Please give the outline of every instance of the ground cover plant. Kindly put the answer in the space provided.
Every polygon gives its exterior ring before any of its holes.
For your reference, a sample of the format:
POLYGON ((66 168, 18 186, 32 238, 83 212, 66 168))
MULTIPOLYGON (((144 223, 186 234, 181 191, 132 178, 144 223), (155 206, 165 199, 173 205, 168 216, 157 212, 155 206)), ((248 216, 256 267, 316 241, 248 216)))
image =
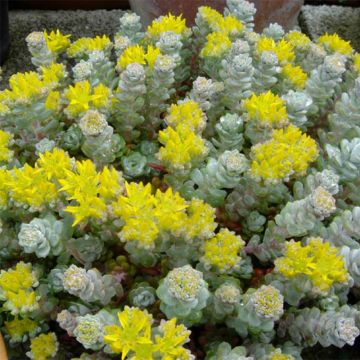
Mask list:
POLYGON ((12 75, 8 89, 0 92, 0 219, 0 275, 1 329, 11 359, 204 359, 240 359, 285 360, 300 359, 305 348, 353 345, 360 332, 359 290, 360 282, 360 177, 360 57, 348 43, 334 34, 325 34, 314 42, 298 31, 285 32, 278 24, 272 24, 260 34, 253 32, 254 6, 243 0, 228 0, 224 15, 208 7, 199 8, 195 27, 189 28, 181 16, 166 15, 157 19, 143 32, 138 15, 127 13, 121 17, 118 32, 113 39, 103 36, 73 40, 58 30, 30 33, 26 40, 36 71, 12 75))

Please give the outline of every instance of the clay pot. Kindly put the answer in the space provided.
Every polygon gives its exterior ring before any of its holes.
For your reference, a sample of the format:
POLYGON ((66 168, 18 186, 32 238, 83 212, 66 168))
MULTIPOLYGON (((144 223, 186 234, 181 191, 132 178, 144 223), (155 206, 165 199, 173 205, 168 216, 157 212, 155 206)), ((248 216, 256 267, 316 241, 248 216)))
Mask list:
POLYGON ((5 345, 3 339, 2 335, 0 333, 0 359, 3 360, 8 360, 8 358, 5 345))
MULTIPOLYGON (((144 27, 150 24, 153 19, 165 14, 171 13, 177 15, 183 14, 187 21, 187 25, 190 26, 194 24, 194 19, 196 15, 198 7, 203 6, 209 6, 222 12, 226 4, 226 0, 129 0, 132 10, 140 16, 144 27)), ((294 26, 304 0, 248 0, 254 3, 257 9, 255 20, 255 30, 260 31, 269 24, 276 22, 281 25, 287 30, 291 29, 294 26)))

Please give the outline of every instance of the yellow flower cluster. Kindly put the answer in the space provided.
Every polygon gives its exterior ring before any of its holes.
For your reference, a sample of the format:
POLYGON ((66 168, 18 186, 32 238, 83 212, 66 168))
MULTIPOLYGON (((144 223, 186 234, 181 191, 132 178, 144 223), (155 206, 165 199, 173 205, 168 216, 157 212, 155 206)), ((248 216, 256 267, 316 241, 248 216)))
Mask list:
POLYGON ((300 66, 295 66, 291 64, 286 64, 282 69, 281 73, 283 77, 291 83, 295 88, 300 90, 304 88, 308 77, 307 75, 300 66))
POLYGON ((325 49, 331 52, 337 52, 344 55, 350 55, 353 53, 353 49, 350 42, 346 41, 341 38, 336 34, 329 35, 327 32, 326 34, 318 38, 318 43, 324 45, 325 49))
POLYGON ((21 342, 26 335, 33 335, 37 331, 38 327, 37 323, 29 318, 26 318, 20 319, 16 316, 13 320, 9 321, 5 321, 5 327, 7 334, 11 337, 11 341, 14 342, 21 342))
POLYGON ((278 128, 282 127, 288 123, 288 117, 286 111, 285 101, 278 96, 274 94, 270 90, 266 93, 261 93, 260 95, 252 94, 252 96, 244 101, 243 106, 248 115, 248 121, 255 121, 259 122, 259 125, 266 126, 274 128, 278 128))
POLYGON ((232 271, 236 265, 240 262, 241 258, 239 255, 239 251, 244 247, 245 243, 240 236, 237 236, 232 232, 226 229, 221 229, 219 233, 214 237, 206 241, 204 245, 204 254, 202 260, 206 265, 215 267, 222 273, 228 273, 232 271))
POLYGON ((26 354, 31 358, 29 359, 38 360, 46 360, 54 357, 58 351, 59 345, 55 333, 51 332, 47 334, 42 334, 31 340, 30 347, 31 351, 26 354))
POLYGON ((0 161, 5 162, 6 162, 12 159, 13 155, 13 151, 9 149, 10 144, 11 145, 13 137, 12 134, 6 132, 2 130, 0 130, 0 161))
POLYGON ((106 51, 112 48, 112 44, 109 38, 105 35, 101 36, 103 37, 97 36, 94 38, 90 38, 84 37, 77 40, 70 45, 67 51, 68 57, 81 57, 94 51, 106 51))
POLYGON ((311 40, 309 37, 302 33, 298 31, 291 31, 285 35, 285 39, 295 48, 301 50, 301 49, 305 49, 311 42, 311 40))
POLYGON ((182 171, 190 169, 193 164, 203 159, 208 152, 203 139, 199 136, 187 126, 180 124, 174 129, 169 126, 164 130, 159 132, 159 142, 164 145, 164 146, 159 149, 158 158, 164 163, 168 170, 173 171, 182 171))
POLYGON ((77 205, 72 206, 67 206, 65 210, 73 215, 74 219, 73 227, 88 218, 101 219, 106 216, 107 202, 116 198, 123 190, 123 181, 121 173, 112 168, 104 167, 100 173, 96 171, 94 163, 89 160, 76 162, 75 170, 70 171, 66 171, 66 177, 57 179, 61 185, 60 191, 66 192, 67 201, 76 200, 77 205))
POLYGON ((221 32, 225 33, 229 35, 237 35, 241 33, 245 26, 233 15, 229 15, 225 17, 216 10, 206 6, 199 7, 199 13, 201 17, 208 25, 212 32, 221 32))
POLYGON ((329 243, 324 243, 321 238, 311 238, 307 246, 301 246, 300 242, 289 241, 286 245, 285 255, 275 261, 275 270, 288 278, 293 278, 300 275, 306 275, 317 289, 323 292, 327 292, 334 283, 346 283, 349 277, 345 265, 343 258, 338 254, 338 250, 334 247, 331 247, 329 243))
POLYGON ((257 52, 261 55, 265 51, 273 52, 277 55, 279 62, 283 64, 291 62, 295 59, 295 54, 293 50, 293 45, 288 41, 283 38, 280 41, 276 42, 271 37, 261 36, 258 40, 256 46, 257 52))
POLYGON ((295 360, 295 358, 291 355, 287 354, 283 354, 281 351, 281 349, 276 349, 276 350, 272 352, 269 356, 269 360, 295 360))
POLYGON ((159 327, 159 334, 152 336, 152 328, 153 320, 152 315, 145 310, 141 310, 137 308, 131 308, 126 305, 124 310, 118 313, 119 325, 115 325, 105 326, 104 342, 109 345, 110 349, 114 352, 122 355, 121 359, 123 360, 129 355, 134 359, 151 360, 158 357, 166 360, 187 359, 191 359, 190 353, 182 347, 189 339, 190 331, 186 329, 183 325, 176 325, 176 318, 161 323, 159 327))
POLYGON ((219 57, 223 55, 231 46, 231 41, 229 37, 226 33, 222 32, 213 32, 207 35, 207 41, 205 45, 202 49, 200 53, 201 58, 202 57, 219 57))
POLYGON ((59 108, 60 96, 60 92, 58 91, 50 91, 46 99, 45 104, 45 108, 48 110, 57 111, 59 108))
POLYGON ((48 34, 45 30, 44 33, 44 37, 46 41, 47 47, 52 53, 58 54, 62 52, 67 49, 70 45, 70 41, 69 39, 71 35, 64 35, 57 29, 56 31, 52 31, 48 34))
POLYGON ((274 130, 271 139, 264 143, 253 146, 251 150, 251 155, 253 160, 251 165, 250 174, 259 179, 263 179, 265 182, 274 183, 284 180, 287 181, 291 175, 303 175, 306 171, 310 163, 316 160, 318 153, 316 142, 306 134, 302 134, 300 130, 292 125, 290 125, 285 129, 274 130))
POLYGON ((66 109, 71 116, 75 117, 87 111, 91 108, 100 109, 105 107, 109 104, 111 96, 110 89, 101 83, 92 89, 90 84, 87 80, 85 81, 78 82, 73 86, 70 85, 68 89, 65 94, 65 96, 68 101, 68 105, 66 109))
POLYGON ((0 299, 4 301, 3 307, 6 311, 10 311, 14 315, 15 315, 32 311, 38 308, 37 298, 33 287, 37 287, 38 283, 37 279, 30 263, 27 264, 21 261, 16 264, 15 268, 11 268, 6 271, 1 269, 0 276, 0 299))
POLYGON ((147 52, 144 51, 143 47, 138 45, 134 45, 126 48, 119 58, 117 63, 118 69, 125 69, 129 64, 136 63, 143 65, 147 65, 151 68, 153 68, 156 60, 159 55, 161 55, 160 49, 156 47, 149 45, 147 47, 147 52))
POLYGON ((188 100, 179 104, 174 104, 170 106, 169 112, 165 119, 166 123, 170 126, 174 128, 177 126, 182 124, 187 126, 193 131, 197 133, 201 133, 204 129, 206 125, 205 115, 197 102, 190 100, 188 100))
POLYGON ((120 196, 116 202, 112 203, 113 210, 115 215, 120 217, 125 223, 120 234, 121 239, 126 242, 130 241, 137 242, 138 245, 144 248, 150 248, 154 247, 156 238, 160 235, 164 235, 167 232, 178 235, 181 235, 191 240, 197 237, 210 236, 216 227, 214 220, 214 210, 208 205, 195 199, 189 203, 184 200, 178 193, 174 193, 170 187, 165 193, 158 190, 153 196, 150 184, 144 185, 141 183, 125 183, 126 195, 120 196))
POLYGON ((58 197, 56 185, 48 180, 46 172, 41 168, 36 168, 26 164, 21 168, 15 168, 9 171, 6 177, 5 184, 12 199, 16 204, 22 204, 30 207, 30 210, 38 210, 45 206, 54 204, 58 197))
POLYGON ((11 102, 11 101, 23 103, 27 102, 32 99, 46 95, 48 91, 56 87, 61 80, 65 75, 65 66, 62 64, 52 64, 46 68, 42 68, 42 75, 33 71, 22 73, 18 73, 11 76, 9 80, 9 87, 11 88, 0 92, 0 99, 5 102, 11 102))
POLYGON ((181 15, 177 17, 169 13, 168 15, 160 17, 156 19, 148 26, 147 30, 147 34, 152 37, 157 38, 164 32, 173 32, 181 35, 185 35, 189 33, 190 29, 186 25, 186 21, 181 15))

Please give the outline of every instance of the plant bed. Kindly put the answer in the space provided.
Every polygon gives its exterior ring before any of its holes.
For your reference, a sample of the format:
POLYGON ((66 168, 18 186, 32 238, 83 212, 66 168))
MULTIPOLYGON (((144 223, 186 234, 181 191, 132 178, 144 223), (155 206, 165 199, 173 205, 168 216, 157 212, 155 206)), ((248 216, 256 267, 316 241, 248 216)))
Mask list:
POLYGON ((12 75, 8 89, 0 92, 0 220, 0 279, 1 329, 10 359, 184 359, 217 359, 296 360, 316 349, 352 347, 359 334, 360 199, 358 194, 360 153, 360 57, 347 42, 335 35, 324 35, 315 42, 297 31, 287 33, 278 25, 270 25, 260 34, 253 32, 255 7, 244 0, 229 1, 223 13, 201 6, 191 29, 180 16, 167 15, 156 20, 143 33, 138 15, 125 13, 113 41, 105 36, 75 40, 57 30, 31 33, 26 39, 36 71, 12 75))

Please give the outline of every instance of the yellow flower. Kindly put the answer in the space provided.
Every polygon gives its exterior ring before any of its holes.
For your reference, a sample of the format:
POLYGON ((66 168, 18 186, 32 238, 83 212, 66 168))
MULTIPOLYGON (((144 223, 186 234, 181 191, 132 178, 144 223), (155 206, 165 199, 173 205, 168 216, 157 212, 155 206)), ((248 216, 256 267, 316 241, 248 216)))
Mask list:
POLYGON ((289 80, 290 82, 295 88, 299 89, 303 89, 305 86, 308 77, 307 75, 300 66, 295 66, 291 64, 286 64, 282 69, 282 75, 283 75, 285 79, 289 80))
POLYGON ((122 173, 118 171, 114 168, 109 169, 106 165, 99 175, 99 181, 98 190, 100 197, 107 200, 111 200, 118 196, 123 192, 124 188, 124 181, 122 177, 122 173))
POLYGON ((97 36, 94 38, 90 38, 84 37, 79 39, 70 45, 67 51, 68 57, 81 57, 94 51, 106 51, 111 49, 112 44, 109 38, 105 35, 101 36, 103 37, 97 36))
POLYGON ((302 134, 300 130, 292 125, 290 125, 285 129, 274 130, 271 139, 264 143, 255 145, 251 149, 251 155, 253 160, 251 165, 250 174, 257 178, 262 179, 266 182, 275 183, 283 180, 288 181, 291 175, 304 175, 310 163, 316 160, 318 153, 316 142, 306 134, 302 134))
POLYGON ((219 233, 214 237, 206 241, 204 245, 204 254, 202 258, 203 262, 210 267, 213 266, 217 268, 221 273, 228 273, 232 271, 240 261, 239 251, 244 247, 245 243, 240 236, 237 236, 232 232, 226 229, 221 229, 219 233))
POLYGON ((207 6, 203 6, 199 8, 199 14, 202 19, 207 23, 209 27, 212 32, 223 32, 229 35, 238 35, 242 31, 244 27, 242 23, 235 17, 231 15, 225 17, 217 11, 207 6))
POLYGON ((260 125, 274 127, 282 127, 288 123, 288 117, 286 111, 285 101, 278 96, 274 94, 270 91, 266 93, 262 93, 259 95, 254 94, 249 98, 245 99, 243 106, 248 115, 248 120, 252 121, 256 121, 260 123, 260 125))
POLYGON ((164 130, 159 132, 159 142, 165 145, 159 149, 159 158, 169 169, 180 170, 191 167, 191 164, 201 159, 206 155, 208 151, 202 138, 196 135, 188 126, 178 125, 175 129, 168 127, 164 130))
POLYGON ((21 342, 23 339, 25 335, 33 335, 36 331, 38 327, 36 322, 32 320, 29 318, 20 319, 16 316, 13 320, 9 321, 5 321, 5 327, 7 334, 11 337, 11 341, 14 342, 21 342))
POLYGON ((205 115, 196 101, 188 100, 184 102, 179 104, 172 104, 170 108, 169 113, 165 119, 167 124, 174 128, 181 124, 188 126, 191 130, 198 133, 205 129, 206 124, 205 119, 205 115))
POLYGON ((310 38, 304 34, 298 31, 291 31, 285 35, 285 39, 294 47, 300 49, 305 49, 311 42, 310 38))
POLYGON ((265 51, 270 51, 276 54, 280 63, 286 63, 291 62, 295 59, 295 55, 293 51, 293 47, 292 44, 284 39, 279 40, 281 41, 276 42, 271 38, 265 36, 261 36, 257 41, 256 48, 259 54, 265 51))
POLYGON ((89 218, 100 219, 104 218, 106 210, 106 205, 103 199, 96 196, 86 196, 82 194, 81 195, 77 195, 76 200, 79 204, 75 206, 66 206, 65 211, 73 215, 74 219, 73 226, 75 226, 80 223, 89 218))
POLYGON ((59 108, 60 92, 58 91, 51 91, 48 96, 45 102, 45 108, 48 110, 57 111, 59 108))
POLYGON ((153 68, 156 60, 159 55, 161 55, 160 49, 156 47, 156 48, 150 45, 147 48, 147 52, 144 51, 143 47, 138 45, 134 45, 125 49, 121 55, 119 59, 117 64, 121 69, 125 69, 129 64, 136 63, 143 65, 149 64, 147 65, 151 68, 153 68))
POLYGON ((59 346, 55 333, 51 332, 47 334, 42 334, 31 340, 30 349, 31 351, 27 354, 31 359, 36 360, 46 360, 55 356, 58 350, 59 346))
POLYGON ((353 49, 350 42, 346 41, 341 38, 336 34, 329 35, 327 32, 326 34, 318 38, 317 42, 324 45, 325 49, 326 49, 331 52, 337 52, 344 55, 350 55, 353 53, 353 49))
POLYGON ((308 277, 316 288, 323 292, 327 292, 334 283, 346 283, 349 277, 342 256, 338 254, 338 250, 334 247, 331 247, 329 243, 324 243, 321 238, 311 238, 307 246, 301 246, 300 242, 291 241, 286 243, 286 248, 284 256, 275 260, 275 271, 280 273, 287 278, 293 278, 300 275, 304 275, 308 277))
MULTIPOLYGON (((122 354, 121 360, 124 360, 127 356, 129 352, 135 353, 135 359, 141 359, 136 356, 136 354, 142 347, 146 347, 148 352, 151 354, 154 350, 151 338, 151 328, 153 321, 152 315, 145 310, 143 311, 137 308, 132 308, 125 306, 124 310, 118 314, 119 325, 112 325, 104 327, 105 334, 104 339, 105 344, 109 345, 110 349, 117 354, 122 354)), ((149 357, 150 360, 153 357, 149 357)))
POLYGON ((153 21, 151 25, 149 25, 147 29, 147 33, 152 37, 158 38, 163 32, 173 32, 179 34, 184 34, 190 30, 186 26, 186 21, 181 15, 177 17, 171 14, 167 14, 169 15, 159 17, 153 21))
POLYGON ((170 187, 166 192, 162 192, 158 189, 155 195, 155 199, 157 200, 157 204, 154 211, 154 215, 156 219, 158 227, 163 231, 171 231, 175 233, 181 229, 183 225, 187 218, 185 211, 188 206, 185 200, 178 193, 174 193, 170 187))
POLYGON ((184 226, 185 237, 189 240, 197 239, 197 238, 202 240, 207 239, 213 236, 214 232, 218 225, 215 221, 215 208, 212 208, 210 205, 199 199, 194 198, 191 201, 187 209, 188 218, 184 226))
POLYGON ((108 105, 111 94, 110 89, 101 83, 99 85, 95 86, 93 90, 92 103, 94 107, 98 109, 106 107, 108 105))
POLYGON ((2 161, 6 162, 12 159, 13 155, 13 151, 8 148, 12 141, 13 137, 13 135, 2 130, 0 130, 0 161, 2 161))
POLYGON ((224 17, 220 23, 218 27, 217 31, 222 31, 226 33, 231 36, 237 35, 241 33, 244 29, 244 25, 235 17, 231 15, 227 15, 229 16, 224 17))
POLYGON ((217 31, 220 23, 223 21, 223 17, 219 12, 212 8, 207 6, 201 6, 198 10, 200 16, 208 25, 212 32, 213 31, 217 31))
POLYGON ((9 85, 11 90, 5 90, 4 94, 10 99, 15 101, 19 100, 21 101, 27 99, 31 99, 40 95, 44 93, 46 89, 45 88, 44 83, 40 80, 40 75, 34 72, 30 71, 31 72, 19 73, 15 74, 10 77, 9 81, 9 85))
POLYGON ((47 47, 52 53, 57 53, 57 54, 62 52, 68 48, 70 44, 70 40, 69 39, 71 35, 62 35, 58 29, 56 31, 52 31, 48 34, 45 30, 44 33, 44 37, 46 41, 47 47))
POLYGON ((55 184, 49 181, 43 168, 34 168, 27 164, 26 163, 22 169, 16 168, 10 171, 11 176, 9 178, 6 185, 8 186, 11 198, 18 203, 27 205, 34 209, 38 209, 57 201, 58 196, 55 184))
POLYGON ((4 207, 7 205, 9 194, 9 185, 8 187, 9 180, 11 177, 11 175, 9 171, 0 168, 0 207, 4 207))
POLYGON ((160 325, 160 329, 161 335, 155 335, 155 351, 161 353, 163 359, 169 360, 174 358, 174 360, 179 359, 179 355, 181 355, 184 349, 182 346, 189 341, 189 337, 191 333, 184 325, 176 325, 177 318, 174 318, 166 322, 164 319, 160 325))
POLYGON ((356 53, 353 57, 354 65, 354 67, 357 73, 360 74, 360 53, 356 53))
POLYGON ((42 74, 43 84, 52 88, 56 87, 59 83, 65 76, 65 66, 62 64, 52 63, 50 66, 46 67, 41 67, 42 74))
POLYGON ((65 96, 69 102, 69 104, 66 109, 72 116, 76 116, 80 114, 89 110, 91 105, 98 109, 106 106, 110 95, 110 91, 107 87, 102 84, 97 85, 92 91, 90 84, 87 80, 85 81, 78 82, 73 86, 70 85, 67 91, 66 90, 65 96))
POLYGON ((3 306, 14 315, 30 311, 37 309, 38 305, 35 293, 32 288, 38 285, 37 279, 32 269, 31 264, 27 264, 21 261, 16 264, 15 268, 11 268, 7 270, 1 270, 0 275, 0 298, 6 301, 3 306))
POLYGON ((35 167, 43 169, 48 180, 53 179, 51 180, 57 179, 55 180, 64 179, 66 176, 67 172, 71 170, 73 166, 71 159, 67 152, 59 148, 55 148, 50 151, 47 151, 44 153, 39 154, 39 159, 35 162, 35 167))
POLYGON ((269 356, 269 360, 295 360, 295 359, 292 355, 286 354, 282 354, 281 349, 276 349, 276 350, 272 352, 269 356))
POLYGON ((201 51, 200 54, 201 57, 219 57, 223 55, 226 51, 228 51, 231 46, 231 41, 227 34, 223 32, 214 32, 207 35, 207 41, 205 45, 201 51))

